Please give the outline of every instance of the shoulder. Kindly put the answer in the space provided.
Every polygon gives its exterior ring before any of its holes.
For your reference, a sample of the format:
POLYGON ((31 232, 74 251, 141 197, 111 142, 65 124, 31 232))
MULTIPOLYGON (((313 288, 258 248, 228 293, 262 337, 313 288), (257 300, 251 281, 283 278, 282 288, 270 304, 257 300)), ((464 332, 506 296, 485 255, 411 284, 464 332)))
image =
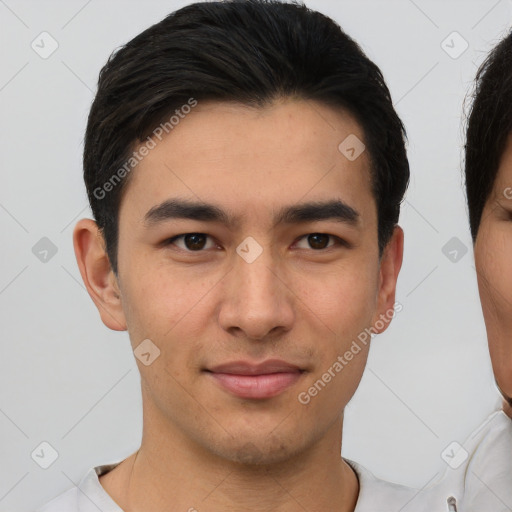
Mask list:
POLYGON ((502 410, 499 410, 490 415, 487 419, 470 437, 465 445, 468 444, 471 449, 472 447, 477 454, 483 446, 491 446, 502 445, 504 442, 508 447, 512 441, 512 419, 507 416, 502 410))
POLYGON ((468 439, 470 449, 465 470, 464 486, 465 490, 464 503, 468 504, 467 510, 478 510, 474 507, 486 507, 495 511, 509 511, 512 503, 512 421, 503 411, 498 411, 490 416, 487 421, 468 439))
POLYGON ((418 490, 378 478, 365 468, 359 464, 345 459, 347 463, 351 466, 356 473, 359 481, 359 495, 356 507, 355 512, 371 512, 394 511, 411 512, 417 510, 414 506, 418 490))
POLYGON ((78 501, 77 496, 78 488, 74 487, 61 494, 44 505, 36 510, 36 512, 74 512, 78 511, 78 501))
POLYGON ((99 509, 103 512, 123 512, 121 508, 115 503, 99 482, 99 477, 120 464, 121 461, 102 465, 92 468, 87 472, 76 486, 64 492, 53 499, 36 510, 36 512, 98 512, 99 509))
POLYGON ((466 440, 463 444, 454 445, 449 455, 450 460, 445 459, 447 466, 441 477, 432 484, 424 489, 418 497, 418 500, 433 507, 432 510, 438 510, 434 507, 446 506, 447 498, 454 499, 459 508, 467 512, 480 512, 484 510, 491 510, 495 512, 510 512, 512 505, 512 420, 502 411, 496 411, 487 418, 466 440))

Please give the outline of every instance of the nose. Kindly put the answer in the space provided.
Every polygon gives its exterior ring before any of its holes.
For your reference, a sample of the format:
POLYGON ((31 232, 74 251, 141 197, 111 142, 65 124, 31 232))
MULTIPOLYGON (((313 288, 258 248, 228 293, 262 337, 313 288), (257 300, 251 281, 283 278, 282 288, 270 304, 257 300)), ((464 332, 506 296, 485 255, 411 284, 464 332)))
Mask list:
POLYGON ((219 314, 219 321, 222 328, 231 334, 253 340, 262 340, 275 337, 291 329, 294 321, 295 315, 293 305, 294 295, 289 284, 273 258, 270 250, 265 249, 255 261, 249 263, 237 254, 234 255, 234 266, 224 279, 223 298, 219 314))

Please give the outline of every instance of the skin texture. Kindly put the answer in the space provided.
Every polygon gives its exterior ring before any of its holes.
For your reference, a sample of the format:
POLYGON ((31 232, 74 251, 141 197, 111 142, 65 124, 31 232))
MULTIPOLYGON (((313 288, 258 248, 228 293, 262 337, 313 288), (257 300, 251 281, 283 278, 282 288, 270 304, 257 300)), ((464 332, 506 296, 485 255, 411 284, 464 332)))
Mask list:
MULTIPOLYGON (((512 250, 512 136, 509 136, 498 170, 493 189, 485 205, 474 248, 474 253, 480 297, 485 321, 492 364, 496 381, 505 398, 512 401, 512 268, 510 261, 512 250)), ((512 417, 512 408, 507 402, 504 407, 505 412, 512 417)))
POLYGON ((124 193, 120 210, 117 278, 111 271, 95 222, 83 218, 74 229, 75 250, 82 277, 102 319, 110 329, 128 330, 133 350, 148 337, 160 349, 160 355, 149 367, 136 360, 141 374, 144 428, 141 449, 99 480, 106 490, 125 511, 180 511, 184 510, 296 512, 301 506, 312 512, 331 509, 334 502, 340 512, 354 510, 359 488, 356 475, 340 455, 344 407, 355 392, 365 367, 369 343, 306 406, 297 400, 298 394, 312 386, 361 333, 394 307, 396 282, 403 255, 403 231, 398 226, 379 260, 376 204, 372 193, 367 152, 350 162, 337 147, 351 133, 364 140, 361 128, 349 114, 311 101, 283 99, 264 109, 254 109, 236 104, 207 102, 200 104, 138 164, 124 193), (299 380, 279 395, 263 400, 242 399, 223 390, 204 369, 235 360, 262 361, 277 357, 303 369, 299 380), (213 203, 240 219, 238 225, 174 218, 148 227, 143 218, 150 209, 172 197, 213 203), (340 199, 360 213, 355 225, 330 219, 291 225, 273 223, 273 215, 282 207, 305 202, 340 199), (262 247, 262 254, 251 264, 239 256, 235 249, 250 235, 262 247), (185 233, 204 233, 210 236, 201 252, 191 251, 182 239, 166 244, 166 240, 185 233), (329 233, 322 250, 307 242, 310 233, 329 233))

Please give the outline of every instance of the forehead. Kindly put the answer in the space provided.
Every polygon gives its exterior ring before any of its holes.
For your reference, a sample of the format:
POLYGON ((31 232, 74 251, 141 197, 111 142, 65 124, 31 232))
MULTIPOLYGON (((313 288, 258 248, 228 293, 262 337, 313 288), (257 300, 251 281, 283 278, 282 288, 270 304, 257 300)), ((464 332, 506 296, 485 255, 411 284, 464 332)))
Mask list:
POLYGON ((222 205, 245 220, 279 209, 283 204, 339 198, 349 205, 359 204, 358 210, 368 208, 368 203, 373 203, 370 173, 370 160, 364 147, 364 131, 351 115, 340 109, 335 109, 316 102, 299 100, 282 100, 270 106, 258 109, 231 103, 201 102, 160 140, 153 138, 155 145, 134 169, 122 201, 120 214, 134 212, 140 220, 155 205, 177 196, 222 205))

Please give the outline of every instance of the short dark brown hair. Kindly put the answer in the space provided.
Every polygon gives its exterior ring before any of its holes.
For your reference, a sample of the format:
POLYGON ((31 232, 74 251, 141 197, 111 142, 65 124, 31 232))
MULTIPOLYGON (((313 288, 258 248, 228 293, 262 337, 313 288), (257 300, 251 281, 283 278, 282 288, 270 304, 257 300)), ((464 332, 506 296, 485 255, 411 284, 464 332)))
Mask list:
POLYGON ((466 135, 464 172, 471 233, 474 243, 476 239, 484 207, 492 191, 508 136, 512 130, 512 32, 509 32, 491 51, 477 72, 471 106, 467 120, 466 135))
POLYGON ((248 106, 263 107, 278 98, 290 96, 321 102, 334 108, 342 107, 351 113, 363 128, 366 148, 370 157, 373 188, 378 214, 378 239, 380 254, 389 241, 399 216, 401 202, 409 181, 409 167, 405 146, 406 130, 393 107, 391 97, 380 70, 333 20, 298 3, 288 3, 276 0, 232 0, 194 3, 178 10, 144 31, 111 55, 99 74, 98 89, 88 117, 83 161, 85 182, 92 211, 105 239, 107 251, 113 270, 117 273, 118 212, 123 189, 130 175, 126 171, 126 163, 133 155, 134 148, 175 111, 191 100, 235 101, 248 106))

